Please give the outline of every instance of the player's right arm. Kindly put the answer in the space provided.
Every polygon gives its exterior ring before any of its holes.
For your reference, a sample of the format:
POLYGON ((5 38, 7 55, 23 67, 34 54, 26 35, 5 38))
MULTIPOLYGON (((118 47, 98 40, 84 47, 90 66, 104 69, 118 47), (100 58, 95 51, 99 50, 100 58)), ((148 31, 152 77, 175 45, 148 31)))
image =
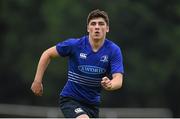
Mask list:
POLYGON ((42 96, 43 92, 43 88, 42 81, 44 73, 46 69, 52 58, 58 57, 59 55, 56 49, 56 46, 54 46, 44 51, 41 56, 38 64, 34 80, 31 86, 31 89, 35 95, 40 96, 42 96))

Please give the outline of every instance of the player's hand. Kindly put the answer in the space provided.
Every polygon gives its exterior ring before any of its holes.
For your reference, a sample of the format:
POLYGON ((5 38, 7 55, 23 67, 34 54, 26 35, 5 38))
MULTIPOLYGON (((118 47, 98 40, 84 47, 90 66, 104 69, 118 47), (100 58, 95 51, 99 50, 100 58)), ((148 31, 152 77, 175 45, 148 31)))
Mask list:
POLYGON ((101 83, 102 87, 107 90, 111 90, 112 86, 111 80, 107 77, 103 77, 101 83))
POLYGON ((42 96, 43 92, 43 87, 42 82, 34 81, 31 86, 31 89, 33 93, 37 96, 42 96))

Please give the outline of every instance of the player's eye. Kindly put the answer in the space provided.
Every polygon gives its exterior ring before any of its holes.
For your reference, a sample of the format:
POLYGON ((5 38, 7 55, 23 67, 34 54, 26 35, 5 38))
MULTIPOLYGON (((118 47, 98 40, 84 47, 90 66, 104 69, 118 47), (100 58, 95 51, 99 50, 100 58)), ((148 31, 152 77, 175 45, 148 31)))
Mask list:
POLYGON ((102 26, 106 24, 103 22, 99 22, 99 26, 100 25, 102 26))
POLYGON ((91 22, 91 24, 89 25, 95 26, 96 24, 96 22, 91 22))

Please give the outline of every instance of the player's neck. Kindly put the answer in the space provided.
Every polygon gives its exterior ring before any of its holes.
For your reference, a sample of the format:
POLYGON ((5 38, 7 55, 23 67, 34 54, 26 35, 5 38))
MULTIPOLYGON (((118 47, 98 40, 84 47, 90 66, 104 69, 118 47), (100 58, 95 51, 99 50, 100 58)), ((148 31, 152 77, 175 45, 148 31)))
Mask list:
POLYGON ((105 39, 93 39, 89 37, 89 42, 93 51, 96 52, 99 50, 104 43, 105 39))

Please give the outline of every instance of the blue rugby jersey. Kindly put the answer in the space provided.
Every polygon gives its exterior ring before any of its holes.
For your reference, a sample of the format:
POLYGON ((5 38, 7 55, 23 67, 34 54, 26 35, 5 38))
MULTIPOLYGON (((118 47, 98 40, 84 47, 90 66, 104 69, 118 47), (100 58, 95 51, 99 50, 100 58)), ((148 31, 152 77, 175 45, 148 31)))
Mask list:
POLYGON ((124 73, 122 57, 121 51, 119 47, 111 41, 107 39, 105 39, 105 41, 102 47, 96 52, 93 51, 89 42, 88 36, 84 36, 84 37, 77 39, 72 38, 59 43, 55 46, 60 56, 64 57, 68 56, 69 57, 68 62, 68 80, 65 85, 61 93, 59 94, 62 96, 66 96, 91 104, 99 104, 100 102, 101 83, 102 77, 116 73, 124 73))

